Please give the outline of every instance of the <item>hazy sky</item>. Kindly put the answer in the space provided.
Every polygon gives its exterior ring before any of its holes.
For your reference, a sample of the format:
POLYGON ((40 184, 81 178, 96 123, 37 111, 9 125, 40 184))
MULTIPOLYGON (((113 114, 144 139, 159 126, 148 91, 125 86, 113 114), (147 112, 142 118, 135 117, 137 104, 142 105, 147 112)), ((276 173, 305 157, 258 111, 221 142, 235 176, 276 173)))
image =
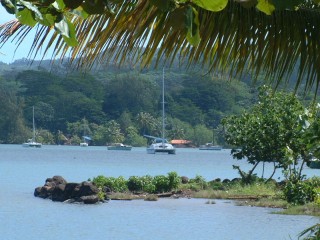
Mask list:
MULTIPOLYGON (((12 42, 14 43, 8 42, 2 46, 0 44, 0 61, 2 62, 9 63, 13 62, 18 59, 27 58, 32 41, 34 37, 31 33, 29 35, 19 47, 17 50, 16 47, 15 41, 12 42)), ((0 5, 0 24, 2 24, 11 20, 15 19, 15 16, 7 13, 5 9, 0 5)), ((43 56, 41 55, 40 55, 36 58, 38 59, 43 56)))

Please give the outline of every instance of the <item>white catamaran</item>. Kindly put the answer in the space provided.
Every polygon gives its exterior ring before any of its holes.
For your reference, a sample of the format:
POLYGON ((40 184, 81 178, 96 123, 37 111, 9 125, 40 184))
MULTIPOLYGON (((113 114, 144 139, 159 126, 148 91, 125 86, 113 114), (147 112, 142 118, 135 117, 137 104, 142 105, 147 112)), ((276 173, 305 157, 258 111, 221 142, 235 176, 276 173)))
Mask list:
POLYGON ((164 68, 163 70, 162 89, 162 137, 156 137, 148 135, 143 135, 147 138, 153 139, 153 140, 152 144, 147 147, 147 153, 152 154, 158 153, 162 153, 175 154, 176 152, 176 150, 174 146, 167 141, 167 139, 165 139, 165 112, 164 103, 165 105, 164 96, 164 68))
POLYGON ((33 109, 33 134, 32 139, 27 139, 29 140, 25 143, 23 143, 23 147, 27 147, 40 148, 42 147, 42 143, 36 142, 35 133, 35 127, 34 112, 34 106, 33 109))

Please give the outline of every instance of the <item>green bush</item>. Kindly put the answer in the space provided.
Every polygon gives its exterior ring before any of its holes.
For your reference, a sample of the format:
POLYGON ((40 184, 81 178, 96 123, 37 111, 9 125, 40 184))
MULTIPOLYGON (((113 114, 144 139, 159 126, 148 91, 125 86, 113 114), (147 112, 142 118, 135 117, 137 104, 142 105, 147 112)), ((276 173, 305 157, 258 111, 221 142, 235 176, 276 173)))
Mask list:
POLYGON ((172 190, 178 188, 181 183, 181 177, 179 176, 178 175, 176 172, 170 172, 168 173, 169 185, 169 189, 172 190))
POLYGON ((151 193, 155 193, 156 189, 156 187, 154 183, 153 182, 153 177, 149 175, 147 175, 142 177, 141 178, 142 185, 142 189, 144 192, 151 193))
POLYGON ((107 187, 111 189, 111 191, 118 192, 124 192, 128 190, 127 183, 127 181, 121 176, 117 178, 111 177, 105 177, 100 175, 100 176, 93 178, 93 183, 99 188, 103 188, 107 187))
POLYGON ((107 180, 105 176, 100 175, 96 177, 95 178, 94 177, 92 181, 98 188, 102 188, 105 187, 106 183, 107 180))
POLYGON ((155 186, 155 192, 160 193, 164 192, 168 192, 170 190, 170 186, 169 188, 170 183, 169 178, 163 175, 158 175, 153 178, 153 183, 155 186))
POLYGON ((312 183, 312 182, 308 181, 299 180, 295 181, 288 181, 285 186, 283 191, 286 201, 292 204, 297 205, 303 205, 309 202, 310 202, 314 201, 317 194, 315 188, 312 183))
POLYGON ((129 177, 127 184, 127 188, 128 186, 129 191, 134 192, 138 192, 143 190, 143 183, 141 178, 136 176, 133 176, 129 177))
POLYGON ((201 190, 206 189, 208 188, 208 184, 205 179, 206 178, 201 177, 203 176, 197 175, 196 176, 196 177, 192 179, 189 180, 189 183, 194 183, 198 185, 201 190))
POLYGON ((207 185, 211 186, 209 187, 213 189, 211 190, 225 190, 226 188, 224 183, 216 181, 212 181, 207 185))
POLYGON ((118 192, 124 192, 128 191, 127 182, 127 181, 124 177, 120 176, 117 178, 115 178, 113 185, 113 191, 118 192))

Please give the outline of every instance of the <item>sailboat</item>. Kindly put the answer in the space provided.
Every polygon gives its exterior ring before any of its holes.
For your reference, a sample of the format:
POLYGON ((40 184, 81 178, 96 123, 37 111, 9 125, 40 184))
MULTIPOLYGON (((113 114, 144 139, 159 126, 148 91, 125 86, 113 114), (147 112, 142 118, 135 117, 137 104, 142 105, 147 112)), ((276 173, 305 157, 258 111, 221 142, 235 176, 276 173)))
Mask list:
POLYGON ((33 108, 33 135, 32 139, 27 139, 29 140, 25 143, 23 143, 23 147, 27 147, 40 148, 42 147, 42 143, 40 143, 36 142, 35 135, 35 128, 34 113, 34 106, 33 108))
POLYGON ((89 146, 88 141, 89 141, 93 140, 91 138, 87 136, 83 136, 83 142, 80 143, 80 146, 83 147, 88 147, 89 146))
POLYGON ((165 114, 164 103, 165 105, 164 98, 164 68, 163 70, 162 89, 162 137, 156 137, 148 135, 144 135, 144 137, 148 138, 153 139, 153 140, 152 144, 147 147, 147 153, 149 154, 162 153, 175 154, 176 150, 174 146, 173 148, 173 145, 169 143, 165 137, 165 114))

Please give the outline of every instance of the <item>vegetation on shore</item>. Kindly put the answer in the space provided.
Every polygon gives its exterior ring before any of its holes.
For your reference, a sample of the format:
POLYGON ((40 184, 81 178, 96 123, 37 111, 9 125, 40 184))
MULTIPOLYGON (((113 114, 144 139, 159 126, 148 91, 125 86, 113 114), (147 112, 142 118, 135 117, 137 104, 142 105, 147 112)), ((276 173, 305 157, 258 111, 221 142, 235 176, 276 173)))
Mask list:
POLYGON ((151 176, 149 175, 139 177, 137 176, 132 176, 127 179, 121 176, 117 178, 112 177, 98 176, 91 180, 100 189, 100 197, 104 199, 125 200, 142 199, 155 201, 160 197, 168 197, 177 198, 181 197, 196 198, 204 198, 209 200, 216 199, 228 199, 236 201, 238 205, 246 205, 262 207, 283 208, 276 213, 287 214, 320 216, 320 177, 314 177, 304 181, 305 185, 298 191, 292 189, 295 193, 295 199, 289 199, 287 195, 289 186, 287 181, 279 182, 273 181, 265 182, 265 179, 257 178, 249 184, 245 182, 240 178, 230 180, 226 179, 217 179, 209 181, 200 176, 196 176, 195 178, 191 178, 180 176, 175 172, 171 172, 166 175, 151 176), (304 202, 300 201, 304 198, 304 202))

